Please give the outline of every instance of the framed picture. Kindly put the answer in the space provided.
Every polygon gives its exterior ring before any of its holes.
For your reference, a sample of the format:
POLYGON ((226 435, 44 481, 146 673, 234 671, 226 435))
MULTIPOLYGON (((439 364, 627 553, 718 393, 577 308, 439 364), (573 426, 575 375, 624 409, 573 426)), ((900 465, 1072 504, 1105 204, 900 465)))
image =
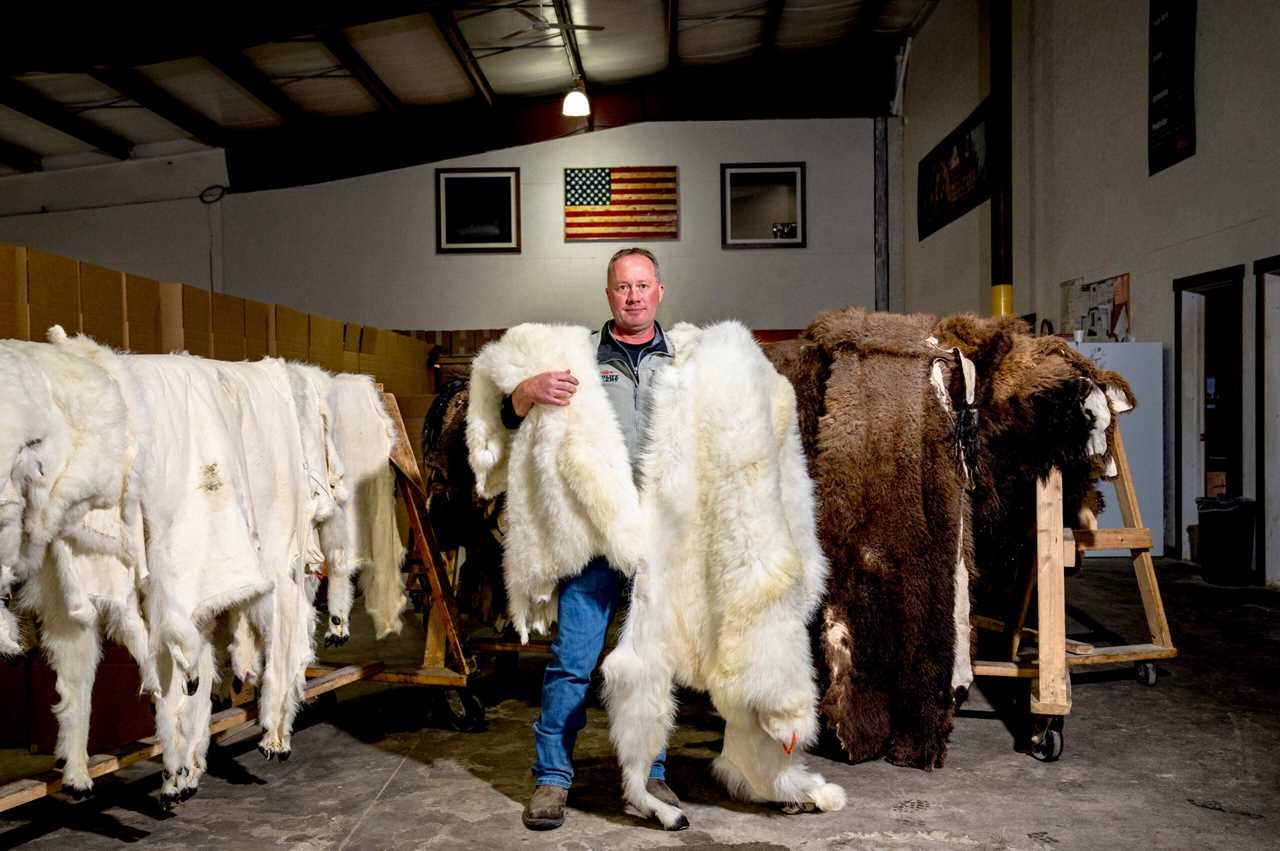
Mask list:
POLYGON ((521 249, 520 220, 519 168, 442 168, 436 170, 436 237, 437 253, 519 253, 521 249))
POLYGON ((988 174, 987 102, 983 101, 962 123, 921 159, 918 169, 917 200, 918 239, 922 240, 951 222, 959 218, 989 198, 991 189, 988 174))
POLYGON ((615 167, 564 168, 564 242, 612 240, 633 242, 664 239, 679 239, 678 170, 677 166, 629 166, 615 167))
POLYGON ((721 164, 721 214, 722 248, 804 248, 807 243, 805 169, 805 162, 784 163, 739 163, 721 164))

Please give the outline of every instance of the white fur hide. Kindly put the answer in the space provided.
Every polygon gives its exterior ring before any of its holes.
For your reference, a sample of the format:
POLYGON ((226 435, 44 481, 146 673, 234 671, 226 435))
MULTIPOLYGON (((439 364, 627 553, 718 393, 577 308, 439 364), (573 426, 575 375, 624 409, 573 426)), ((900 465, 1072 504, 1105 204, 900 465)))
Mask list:
POLYGON ((844 791, 805 769, 800 756, 817 735, 816 693, 807 626, 824 589, 827 566, 816 536, 813 489, 801 445, 793 389, 767 361, 747 330, 735 322, 702 329, 680 324, 668 332, 675 359, 654 380, 638 468, 641 487, 637 492, 622 437, 601 385, 587 330, 552 326, 519 326, 481 352, 473 366, 467 438, 479 492, 488 497, 507 488, 506 574, 517 628, 549 622, 555 584, 600 553, 635 576, 630 609, 619 643, 604 664, 611 736, 623 768, 624 797, 643 814, 654 814, 670 828, 684 816, 644 791, 649 765, 668 740, 674 717, 674 684, 707 691, 727 722, 724 751, 714 767, 732 794, 749 799, 812 803, 827 810, 844 806, 844 791), (528 375, 568 367, 581 382, 567 408, 536 406, 513 436, 500 423, 500 398, 528 375))
POLYGON ((578 574, 592 557, 603 554, 621 572, 631 575, 644 563, 647 542, 640 516, 638 496, 620 427, 599 379, 595 349, 587 329, 573 326, 526 324, 515 327, 480 351, 472 366, 466 440, 479 495, 491 499, 506 490, 508 527, 504 542, 504 566, 511 618, 524 643, 532 630, 545 632, 555 620, 557 584, 563 579, 578 574), (525 379, 542 372, 568 369, 580 382, 570 406, 534 406, 519 429, 512 432, 501 423, 500 400, 525 379))
POLYGON ((378 639, 401 631, 401 614, 410 606, 400 576, 405 554, 397 525, 395 503, 395 478, 388 460, 394 447, 395 430, 371 377, 340 374, 334 378, 330 399, 334 415, 334 443, 344 468, 349 501, 340 519, 344 528, 335 530, 329 522, 321 527, 322 540, 330 540, 325 553, 332 552, 330 580, 330 612, 345 621, 351 605, 351 577, 358 572, 367 612, 372 617, 378 639))

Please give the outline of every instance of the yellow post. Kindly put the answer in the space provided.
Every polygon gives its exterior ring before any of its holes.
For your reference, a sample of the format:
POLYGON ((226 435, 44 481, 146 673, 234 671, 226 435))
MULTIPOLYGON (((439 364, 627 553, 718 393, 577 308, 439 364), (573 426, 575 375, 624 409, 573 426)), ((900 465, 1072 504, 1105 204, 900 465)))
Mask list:
POLYGON ((992 301, 991 310, 992 316, 1001 316, 1013 314, 1013 284, 1000 284, 991 286, 992 301))

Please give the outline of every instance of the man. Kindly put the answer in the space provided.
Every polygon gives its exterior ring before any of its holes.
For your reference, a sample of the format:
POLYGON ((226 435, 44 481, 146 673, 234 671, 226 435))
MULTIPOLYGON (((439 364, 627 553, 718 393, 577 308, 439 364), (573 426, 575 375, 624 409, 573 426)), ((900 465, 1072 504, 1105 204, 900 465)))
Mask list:
MULTIPOLYGON (((523 813, 524 825, 533 830, 555 829, 563 823, 565 801, 573 778, 572 753, 577 734, 586 723, 585 699, 624 580, 601 555, 591 560, 579 575, 563 581, 558 588, 558 629, 544 677, 540 717, 533 723, 536 756, 533 768, 535 790, 523 813)), ((597 334, 600 377, 618 420, 634 467, 648 393, 656 373, 670 363, 672 352, 655 315, 665 293, 656 259, 650 251, 640 248, 626 248, 615 253, 608 264, 606 294, 613 318, 597 334)), ((542 373, 523 380, 503 402, 502 419, 508 428, 517 428, 534 405, 568 406, 579 382, 568 370, 542 373)), ((647 786, 649 793, 675 807, 680 801, 665 783, 664 751, 653 764, 647 786)))

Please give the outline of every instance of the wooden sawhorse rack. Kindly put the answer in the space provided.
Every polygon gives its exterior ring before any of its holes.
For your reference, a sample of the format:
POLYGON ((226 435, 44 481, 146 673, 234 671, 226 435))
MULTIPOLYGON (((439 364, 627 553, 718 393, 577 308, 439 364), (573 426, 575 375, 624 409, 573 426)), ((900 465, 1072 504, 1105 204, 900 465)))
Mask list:
POLYGON ((1120 428, 1116 425, 1113 452, 1118 472, 1113 479, 1124 527, 1115 529, 1070 529, 1064 527, 1061 473, 1056 468, 1036 484, 1036 570, 1026 578, 1015 614, 1006 624, 990 618, 974 617, 974 626, 1003 633, 1007 657, 996 660, 974 660, 974 676, 1026 678, 1031 682, 1030 712, 1037 717, 1031 737, 1032 755, 1043 761, 1055 761, 1062 753, 1064 719, 1071 709, 1070 669, 1100 665, 1135 663, 1139 682, 1153 686, 1157 678, 1154 660, 1176 657, 1150 551, 1152 541, 1149 529, 1144 527, 1120 428), (1141 596, 1150 636, 1149 643, 1111 646, 1098 646, 1066 639, 1065 567, 1075 564, 1086 550, 1128 549, 1141 596), (1033 593, 1036 597, 1038 618, 1036 630, 1025 627, 1033 593), (1027 653, 1021 642, 1030 637, 1036 640, 1035 654, 1027 653))

